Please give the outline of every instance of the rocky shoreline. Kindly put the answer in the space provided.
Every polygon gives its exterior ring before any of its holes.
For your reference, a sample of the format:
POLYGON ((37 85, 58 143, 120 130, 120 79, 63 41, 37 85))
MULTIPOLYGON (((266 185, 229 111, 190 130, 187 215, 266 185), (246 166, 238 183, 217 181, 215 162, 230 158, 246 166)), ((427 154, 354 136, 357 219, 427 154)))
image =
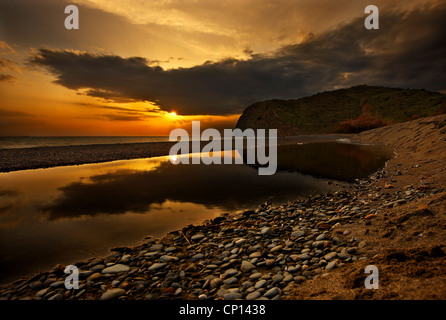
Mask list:
POLYGON ((65 289, 65 266, 59 265, 50 271, 38 273, 32 277, 17 280, 0 288, 0 300, 153 300, 176 299, 218 300, 339 299, 446 299, 446 258, 445 254, 446 236, 446 195, 445 182, 446 157, 445 138, 446 116, 442 115, 373 130, 355 137, 362 142, 385 143, 394 147, 397 156, 388 162, 386 167, 364 180, 337 192, 326 194, 317 194, 285 204, 262 203, 256 210, 221 216, 197 226, 190 225, 158 239, 148 238, 136 246, 114 248, 109 256, 74 263, 80 270, 79 289, 65 289), (379 290, 364 290, 364 265, 375 264, 384 272, 379 290))
POLYGON ((7 300, 100 300, 118 299, 126 300, 184 299, 219 300, 243 299, 247 300, 280 299, 290 294, 295 286, 315 277, 324 277, 332 270, 353 262, 371 258, 367 242, 352 235, 348 226, 354 222, 372 220, 382 208, 396 207, 430 195, 441 193, 442 189, 420 186, 413 186, 392 195, 378 191, 370 198, 371 185, 386 175, 385 168, 366 181, 358 182, 353 188, 329 194, 315 195, 282 205, 277 205, 266 203, 251 211, 246 211, 232 216, 224 215, 197 226, 190 225, 181 230, 172 232, 159 239, 145 239, 143 243, 134 247, 112 248, 113 253, 106 257, 92 259, 75 263, 79 270, 79 289, 65 289, 65 266, 58 265, 52 271, 39 273, 29 279, 21 279, 1 288, 0 299, 7 300))

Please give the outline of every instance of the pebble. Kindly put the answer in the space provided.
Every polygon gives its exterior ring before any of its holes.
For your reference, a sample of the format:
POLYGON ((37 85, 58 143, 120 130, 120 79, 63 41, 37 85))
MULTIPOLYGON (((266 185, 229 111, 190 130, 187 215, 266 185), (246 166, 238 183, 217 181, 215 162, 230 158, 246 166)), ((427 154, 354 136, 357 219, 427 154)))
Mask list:
POLYGON ((326 265, 325 270, 331 270, 337 267, 337 261, 335 260, 333 261, 332 261, 326 265))
POLYGON ((123 272, 127 272, 131 269, 130 268, 128 265, 120 264, 116 264, 114 265, 103 269, 101 273, 104 274, 111 274, 123 272))
POLYGON ((305 235, 305 232, 300 230, 296 230, 298 231, 294 231, 291 233, 291 237, 297 238, 301 237, 305 235))
POLYGON ((205 235, 200 233, 201 234, 197 234, 191 237, 192 242, 193 241, 197 241, 197 242, 203 239, 204 237, 205 239, 205 235))
POLYGON ((235 300, 243 298, 241 297, 243 296, 239 293, 231 292, 232 293, 228 293, 223 296, 224 300, 235 300))
POLYGON ((272 233, 272 228, 270 227, 265 227, 261 229, 260 233, 264 235, 268 235, 272 233))
POLYGON ((255 269, 255 266, 250 262, 245 260, 243 261, 242 261, 240 269, 242 272, 246 273, 252 270, 253 269, 255 269))
POLYGON ((236 284, 238 283, 238 279, 235 277, 231 277, 222 281, 224 282, 224 283, 229 285, 236 284))
POLYGON ((44 288, 46 289, 39 290, 36 294, 37 297, 41 297, 45 295, 49 290, 49 288, 44 288))
POLYGON ((254 300, 260 297, 261 295, 262 294, 258 291, 254 291, 254 292, 248 294, 245 298, 247 300, 254 300))
POLYGON ((335 252, 331 252, 329 253, 325 255, 324 254, 324 259, 328 261, 329 260, 331 260, 338 256, 339 255, 335 252))
POLYGON ((262 277, 263 274, 259 272, 255 273, 254 273, 249 276, 249 279, 252 280, 256 280, 262 277))
POLYGON ((269 299, 273 298, 274 297, 279 294, 279 289, 278 287, 274 287, 272 288, 266 292, 263 296, 269 299))
POLYGON ((117 298, 125 294, 126 292, 125 290, 120 288, 115 288, 117 289, 111 289, 102 294, 101 299, 102 300, 109 300, 117 298))
POLYGON ((229 276, 233 276, 237 274, 238 274, 239 271, 236 269, 230 268, 232 269, 228 269, 225 271, 225 275, 226 274, 229 276))
POLYGON ((61 293, 58 293, 54 295, 49 298, 48 300, 62 300, 63 297, 61 293))
POLYGON ((165 262, 172 262, 172 261, 174 262, 179 261, 179 258, 174 256, 164 255, 160 257, 160 261, 161 260, 165 262))
POLYGON ((37 281, 31 282, 29 285, 30 288, 34 290, 36 289, 40 289, 38 288, 42 287, 42 282, 38 280, 37 281))
POLYGON ((157 270, 163 268, 168 264, 166 263, 154 263, 154 264, 150 266, 147 270, 150 271, 157 270))
POLYGON ((147 251, 149 252, 158 251, 162 250, 163 249, 163 245, 161 244, 154 244, 150 246, 147 251))
POLYGON ((255 285, 255 289, 257 289, 261 288, 265 286, 267 282, 265 279, 263 279, 258 281, 257 281, 255 285))

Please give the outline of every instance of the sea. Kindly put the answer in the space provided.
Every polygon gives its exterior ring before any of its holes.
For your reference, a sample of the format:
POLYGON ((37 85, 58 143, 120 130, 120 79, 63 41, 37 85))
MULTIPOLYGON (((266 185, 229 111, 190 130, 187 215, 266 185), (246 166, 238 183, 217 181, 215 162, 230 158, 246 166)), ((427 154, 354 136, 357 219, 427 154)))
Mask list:
POLYGON ((82 145, 111 144, 136 143, 161 142, 165 142, 169 141, 169 136, 4 136, 0 138, 0 149, 22 148, 43 147, 67 146, 82 145))

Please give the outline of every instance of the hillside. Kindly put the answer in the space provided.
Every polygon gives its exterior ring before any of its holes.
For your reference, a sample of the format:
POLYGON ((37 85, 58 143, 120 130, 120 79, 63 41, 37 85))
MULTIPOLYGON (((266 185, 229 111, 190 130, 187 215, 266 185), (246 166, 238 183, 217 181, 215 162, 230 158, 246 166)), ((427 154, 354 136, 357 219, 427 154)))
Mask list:
POLYGON ((446 100, 446 96, 441 93, 423 90, 391 88, 361 85, 345 89, 319 93, 315 95, 298 99, 286 100, 270 100, 256 103, 246 108, 239 119, 236 127, 242 129, 250 128, 257 129, 278 129, 279 136, 287 136, 303 134, 332 133, 338 129, 340 122, 357 118, 363 113, 365 104, 372 115, 388 124, 402 122, 413 118, 431 116, 436 114, 446 100))

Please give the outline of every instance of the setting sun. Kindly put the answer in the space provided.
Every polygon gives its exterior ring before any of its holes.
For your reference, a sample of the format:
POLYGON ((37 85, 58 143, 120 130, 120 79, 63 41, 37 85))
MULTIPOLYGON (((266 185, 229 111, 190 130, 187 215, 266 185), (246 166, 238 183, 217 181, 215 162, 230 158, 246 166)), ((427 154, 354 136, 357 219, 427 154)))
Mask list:
POLYGON ((176 116, 178 114, 175 112, 170 112, 171 117, 172 116, 176 116))

